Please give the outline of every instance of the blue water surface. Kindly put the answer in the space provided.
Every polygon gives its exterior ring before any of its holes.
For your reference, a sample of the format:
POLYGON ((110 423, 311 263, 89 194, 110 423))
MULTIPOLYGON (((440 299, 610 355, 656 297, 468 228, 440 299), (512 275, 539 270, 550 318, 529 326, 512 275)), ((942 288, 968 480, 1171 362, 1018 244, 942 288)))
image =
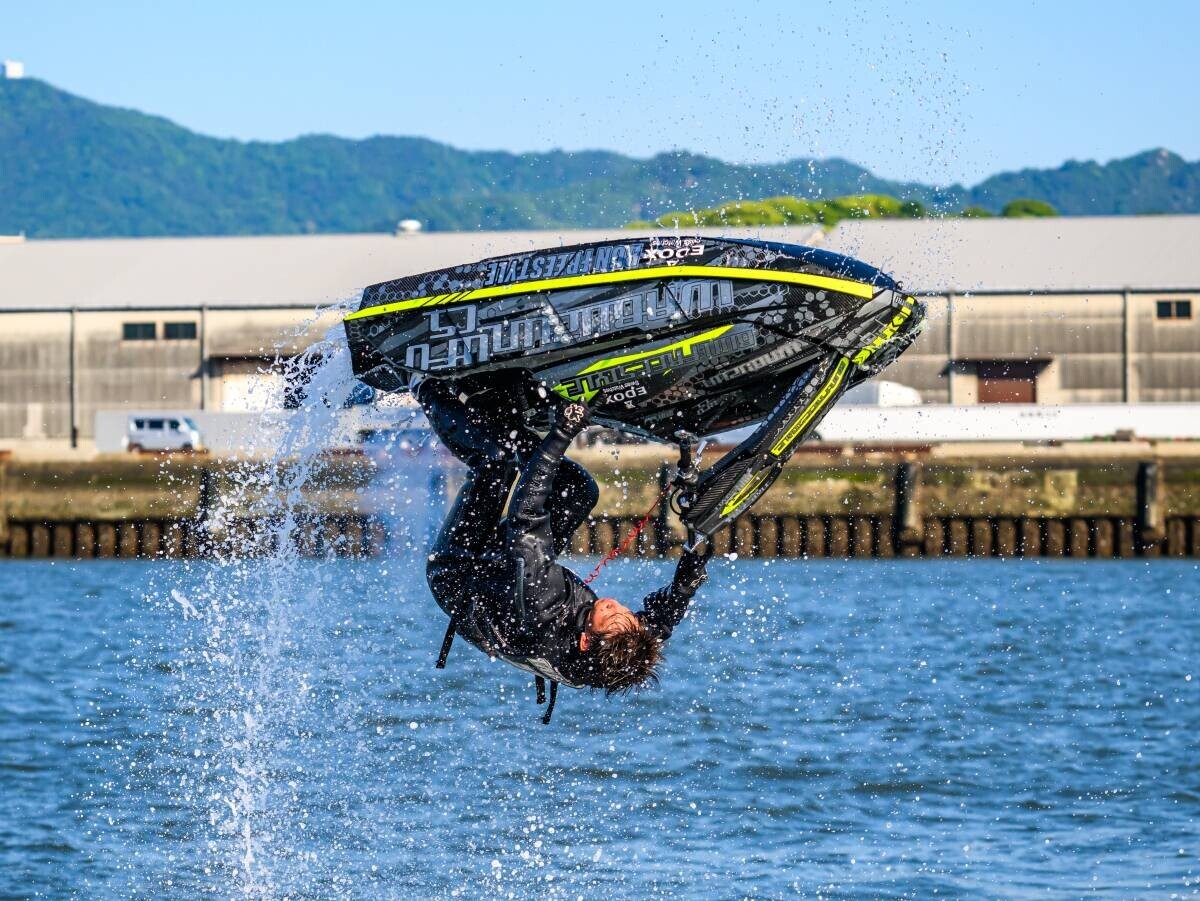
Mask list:
MULTIPOLYGON (((864 898, 1161 898, 1200 894, 1200 612, 1191 562, 885 561, 721 561, 672 643, 662 688, 628 700, 563 690, 552 726, 541 725, 530 677, 458 643, 444 672, 432 668, 445 622, 426 592, 416 559, 295 563, 281 575, 209 564, 108 562, 80 564, 7 562, 0 567, 0 897, 171 897, 864 898)), ((605 570, 604 591, 632 600, 668 577, 666 563, 625 561, 605 570)))

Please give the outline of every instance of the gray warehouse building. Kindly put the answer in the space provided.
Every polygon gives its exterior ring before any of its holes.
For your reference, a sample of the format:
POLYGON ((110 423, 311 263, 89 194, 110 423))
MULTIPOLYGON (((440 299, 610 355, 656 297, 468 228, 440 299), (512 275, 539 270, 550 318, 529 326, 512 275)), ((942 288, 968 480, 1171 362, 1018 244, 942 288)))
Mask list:
MULTIPOLYGON (((366 284, 498 254, 615 237, 613 231, 580 231, 166 239, 0 241, 0 447, 35 442, 88 445, 97 411, 120 409, 251 410, 257 402, 253 383, 276 356, 296 354, 338 323, 341 311, 329 305, 350 300, 366 284)), ((891 272, 930 303, 929 327, 887 378, 918 388, 927 403, 1060 403, 1200 401, 1200 216, 845 222, 828 234, 814 228, 732 229, 707 233, 811 244, 853 255, 891 272)))
POLYGON ((842 223, 824 245, 859 257, 898 276, 909 290, 924 296, 929 306, 928 330, 886 377, 920 389, 926 402, 956 403, 1021 402, 1042 404, 1180 402, 1200 402, 1200 216, 891 221, 842 223))

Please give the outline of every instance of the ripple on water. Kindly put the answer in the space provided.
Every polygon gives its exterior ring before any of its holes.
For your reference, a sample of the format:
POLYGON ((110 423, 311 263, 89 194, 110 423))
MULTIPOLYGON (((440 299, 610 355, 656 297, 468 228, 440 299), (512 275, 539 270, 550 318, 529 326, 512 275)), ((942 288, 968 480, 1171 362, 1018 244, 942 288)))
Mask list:
MULTIPOLYGON (((1200 680, 1185 678, 1200 657, 1200 611, 1177 602, 1196 580, 1191 564, 1129 565, 921 562, 717 562, 711 582, 672 642, 669 674, 660 691, 625 701, 563 690, 552 727, 542 727, 527 678, 458 645, 445 673, 430 668, 445 624, 416 576, 396 579, 396 560, 300 564, 286 590, 297 593, 275 668, 259 669, 236 708, 214 680, 198 678, 208 636, 172 602, 156 607, 140 600, 153 578, 163 579, 196 604, 212 571, 203 564, 58 566, 18 563, 0 568, 0 893, 99 896, 233 894, 230 876, 212 869, 210 845, 238 847, 208 797, 224 781, 244 780, 259 813, 246 817, 271 878, 250 895, 482 896, 639 898, 653 896, 975 897, 991 895, 1145 897, 1196 893, 1200 872, 1193 849, 1200 816, 1200 680), (237 770, 219 768, 221 741, 246 742, 237 770), (767 585, 784 599, 775 607, 741 601, 767 585)), ((620 561, 615 584, 633 597, 653 587, 651 568, 620 561)), ((249 655, 263 645, 233 640, 222 647, 249 655)), ((252 628, 230 611, 230 629, 252 628)))

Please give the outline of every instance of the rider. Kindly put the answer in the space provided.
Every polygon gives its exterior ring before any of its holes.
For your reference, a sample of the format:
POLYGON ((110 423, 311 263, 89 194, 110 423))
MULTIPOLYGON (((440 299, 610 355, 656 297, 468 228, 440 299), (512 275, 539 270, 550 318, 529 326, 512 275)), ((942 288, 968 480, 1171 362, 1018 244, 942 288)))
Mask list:
POLYGON ((518 418, 519 408, 486 412, 463 401, 448 384, 425 379, 413 391, 442 442, 469 467, 469 473, 428 559, 427 578, 436 601, 452 619, 439 665, 443 663, 454 633, 462 636, 484 652, 537 675, 540 699, 543 678, 551 681, 551 710, 557 685, 603 688, 609 695, 657 681, 662 645, 685 614, 689 601, 706 577, 704 570, 709 554, 684 551, 670 585, 649 595, 637 614, 613 598, 599 598, 580 578, 555 561, 598 500, 597 485, 584 468, 564 456, 572 440, 587 425, 588 408, 576 402, 562 406, 549 433, 543 441, 518 418), (505 519, 502 514, 519 463, 523 468, 505 519))

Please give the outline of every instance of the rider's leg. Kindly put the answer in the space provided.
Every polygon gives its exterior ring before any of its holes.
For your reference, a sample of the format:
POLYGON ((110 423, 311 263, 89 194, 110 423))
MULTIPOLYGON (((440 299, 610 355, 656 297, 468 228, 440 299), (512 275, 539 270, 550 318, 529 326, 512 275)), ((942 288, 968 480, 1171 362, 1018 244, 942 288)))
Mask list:
POLYGON ((435 541, 427 562, 426 575, 434 596, 447 614, 453 617, 462 614, 470 603, 470 598, 487 559, 494 558, 503 552, 504 541, 503 512, 516 468, 506 463, 486 463, 470 471, 435 541))
POLYGON ((516 471, 515 467, 505 464, 485 464, 470 471, 451 508, 433 546, 430 556, 461 555, 478 556, 503 548, 500 537, 503 512, 516 471))
POLYGON ((459 459, 469 466, 470 470, 435 542, 430 557, 430 571, 461 561, 502 550, 504 533, 501 523, 504 509, 516 471, 516 455, 509 443, 499 440, 494 423, 463 402, 450 384, 434 380, 425 380, 414 387, 414 394, 424 410, 432 428, 446 447, 459 459))
POLYGON ((431 427, 445 446, 459 459, 473 469, 486 464, 514 464, 514 451, 498 438, 494 424, 479 411, 468 406, 459 397, 452 385, 438 380, 426 379, 415 386, 414 395, 422 407, 431 427))
POLYGON ((562 554, 568 547, 574 534, 587 518, 598 501, 599 491, 596 482, 584 467, 570 459, 564 459, 554 484, 553 496, 547 506, 556 555, 562 554))
MULTIPOLYGON (((522 385, 514 384, 493 392, 489 397, 490 406, 486 410, 462 401, 449 384, 426 379, 415 387, 414 393, 425 411, 431 426, 448 449, 475 471, 464 486, 443 530, 444 543, 439 536, 437 547, 457 547, 461 536, 467 535, 477 545, 492 551, 497 547, 502 529, 492 515, 502 509, 515 472, 515 461, 527 461, 543 440, 526 425, 521 415, 522 385), (505 470, 503 495, 498 502, 492 486, 501 468, 505 470), (480 498, 488 498, 482 507, 480 498), (491 528, 482 528, 485 520, 491 528)), ((598 489, 592 476, 575 461, 563 459, 547 506, 556 554, 563 552, 598 500, 598 489)))

